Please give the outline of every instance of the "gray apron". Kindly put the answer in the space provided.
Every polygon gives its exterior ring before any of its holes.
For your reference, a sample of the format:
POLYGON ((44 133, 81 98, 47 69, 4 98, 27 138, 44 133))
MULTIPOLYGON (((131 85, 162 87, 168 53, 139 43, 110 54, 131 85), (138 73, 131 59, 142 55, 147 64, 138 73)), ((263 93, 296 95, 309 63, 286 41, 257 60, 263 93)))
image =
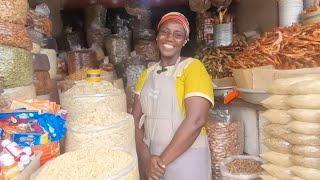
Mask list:
MULTIPOLYGON (((143 115, 140 120, 139 127, 141 128, 144 124, 145 132, 144 141, 149 147, 151 154, 156 155, 160 155, 169 144, 171 141, 177 129, 185 118, 180 111, 176 91, 176 79, 174 76, 179 60, 178 60, 174 68, 173 72, 170 76, 163 74, 158 74, 155 72, 157 68, 151 73, 145 83, 140 95, 140 99, 142 108, 143 115)), ((210 153, 208 144, 207 135, 201 134, 190 148, 173 162, 166 167, 166 171, 163 180, 211 180, 211 168, 210 153)))

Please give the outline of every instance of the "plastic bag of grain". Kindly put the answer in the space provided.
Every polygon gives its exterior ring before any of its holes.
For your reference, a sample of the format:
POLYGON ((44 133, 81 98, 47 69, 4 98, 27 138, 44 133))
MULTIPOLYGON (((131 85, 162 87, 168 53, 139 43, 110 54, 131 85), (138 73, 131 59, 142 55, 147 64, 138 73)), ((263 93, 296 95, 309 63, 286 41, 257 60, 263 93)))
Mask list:
POLYGON ((286 110, 290 109, 290 106, 285 103, 287 98, 289 97, 285 95, 273 95, 271 96, 263 101, 262 100, 262 105, 267 108, 270 109, 286 110))
POLYGON ((270 175, 269 175, 263 174, 265 175, 260 175, 260 178, 263 180, 278 180, 278 179, 270 175))
POLYGON ((290 150, 292 146, 290 143, 282 139, 276 138, 266 138, 263 140, 263 144, 269 148, 271 150, 276 151, 274 152, 285 153, 290 153, 290 150))
POLYGON ((266 134, 276 138, 281 138, 286 135, 290 133, 291 131, 285 126, 287 125, 272 124, 268 124, 270 125, 265 126, 263 129, 266 134))
POLYGON ((296 120, 299 121, 314 123, 320 123, 320 110, 306 109, 290 109, 289 111, 288 109, 288 114, 296 120))
MULTIPOLYGON (((311 74, 313 75, 307 75, 302 77, 298 77, 283 79, 279 79, 275 80, 271 86, 268 90, 269 93, 276 94, 289 94, 289 91, 293 88, 289 86, 291 86, 296 83, 307 81, 309 80, 320 79, 319 75, 315 74, 311 74)), ((294 88, 296 88, 295 86, 294 88)))
POLYGON ((299 95, 316 94, 320 94, 320 75, 318 75, 319 77, 319 79, 313 80, 309 80, 303 81, 296 83, 289 87, 289 94, 295 95, 299 95))
POLYGON ((295 133, 292 133, 284 135, 283 139, 284 139, 290 143, 294 145, 307 145, 316 146, 320 146, 320 136, 314 135, 308 135, 295 133))
POLYGON ((293 108, 308 109, 320 109, 320 94, 310 94, 308 95, 298 95, 290 96, 285 100, 285 104, 293 108))
POLYGON ((303 156, 307 157, 320 158, 320 146, 302 146, 294 145, 291 149, 292 153, 294 153, 294 154, 303 156))
POLYGON ((283 124, 283 125, 288 123, 293 120, 292 119, 291 116, 286 112, 288 111, 281 110, 272 109, 265 111, 262 115, 263 117, 267 119, 269 123, 278 124, 283 124))
POLYGON ((210 10, 211 5, 211 1, 209 0, 189 0, 189 5, 191 10, 195 12, 204 12, 208 10, 209 8, 210 10))
POLYGON ((288 168, 283 167, 274 165, 272 164, 265 164, 261 166, 262 168, 272 176, 278 179, 285 180, 291 180, 291 179, 293 175, 291 172, 292 171, 288 168))
POLYGON ((320 135, 320 123, 312 123, 297 121, 291 121, 287 126, 288 128, 294 132, 307 135, 320 135))
POLYGON ((272 151, 267 152, 262 154, 260 154, 260 157, 266 161, 275 165, 281 166, 284 167, 289 167, 293 166, 292 162, 290 160, 291 155, 287 154, 279 153, 272 151))
POLYGON ((302 166, 304 167, 318 169, 320 170, 320 158, 312 158, 300 156, 291 156, 290 159, 293 164, 298 166, 302 166))
POLYGON ((307 168, 299 166, 293 166, 295 167, 291 167, 290 169, 292 172, 293 173, 297 176, 304 179, 311 180, 319 180, 320 178, 320 170, 309 168, 307 168))
POLYGON ((57 179, 71 179, 84 180, 93 179, 122 180, 139 180, 139 174, 136 155, 127 152, 122 150, 116 149, 113 150, 101 148, 99 149, 84 149, 67 153, 64 154, 47 163, 35 173, 31 177, 32 180, 57 179))

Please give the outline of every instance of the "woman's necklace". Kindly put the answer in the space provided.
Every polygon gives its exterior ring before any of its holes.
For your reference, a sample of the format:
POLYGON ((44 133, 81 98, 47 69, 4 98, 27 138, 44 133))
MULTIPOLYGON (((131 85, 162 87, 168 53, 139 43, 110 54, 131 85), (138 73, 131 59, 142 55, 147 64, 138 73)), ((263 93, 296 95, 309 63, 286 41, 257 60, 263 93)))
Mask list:
MULTIPOLYGON (((165 66, 161 66, 161 69, 157 71, 156 70, 157 74, 160 74, 167 71, 168 70, 165 66)), ((176 64, 179 63, 181 57, 179 57, 176 62, 176 64)))

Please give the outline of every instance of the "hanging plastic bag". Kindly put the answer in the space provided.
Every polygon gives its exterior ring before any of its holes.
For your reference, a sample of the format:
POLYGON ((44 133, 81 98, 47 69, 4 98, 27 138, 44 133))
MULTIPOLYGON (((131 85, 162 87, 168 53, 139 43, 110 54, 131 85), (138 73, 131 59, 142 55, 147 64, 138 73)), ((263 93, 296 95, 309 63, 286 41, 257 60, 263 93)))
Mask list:
POLYGON ((140 16, 149 13, 149 9, 151 1, 149 0, 126 0, 125 3, 125 8, 128 14, 132 15, 133 16, 140 16))
POLYGON ((261 154, 260 155, 261 158, 269 162, 270 163, 280 166, 285 167, 289 167, 293 166, 292 162, 290 161, 290 157, 292 157, 288 154, 279 153, 272 151, 271 151, 261 154))
POLYGON ((299 166, 293 166, 295 167, 291 167, 290 170, 297 176, 304 179, 311 180, 319 180, 320 174, 320 170, 308 168, 303 167, 299 166))
POLYGON ((232 2, 232 0, 211 0, 211 4, 216 7, 220 8, 221 7, 225 7, 225 8, 229 6, 232 2))
POLYGON ((264 170, 268 172, 269 174, 278 179, 285 180, 291 180, 291 179, 293 175, 291 172, 292 171, 288 168, 286 168, 279 166, 278 166, 271 164, 265 164, 261 166, 264 170))
POLYGON ((280 124, 284 125, 289 123, 291 120, 292 122, 292 120, 291 116, 286 112, 288 111, 281 110, 271 109, 266 111, 261 115, 268 120, 268 123, 276 124, 280 124))
POLYGON ((276 138, 265 138, 263 141, 264 145, 268 147, 271 151, 272 150, 276 152, 283 153, 290 153, 290 150, 292 146, 290 143, 284 140, 276 138))
POLYGON ((294 164, 298 166, 302 166, 304 167, 318 169, 320 170, 320 158, 311 158, 300 156, 291 156, 290 159, 292 162, 294 164))
POLYGON ((302 109, 290 109, 289 111, 288 109, 288 114, 294 118, 295 120, 305 122, 316 123, 320 123, 320 110, 302 109))
POLYGON ((207 11, 209 8, 210 10, 211 5, 211 1, 209 0, 189 0, 189 6, 191 10, 195 12, 199 12, 199 13, 207 11))
POLYGON ((307 157, 320 158, 320 146, 296 146, 296 145, 292 147, 291 151, 295 154, 307 157))
POLYGON ((320 94, 312 94, 308 95, 299 95, 289 96, 285 101, 285 103, 289 106, 293 108, 308 109, 320 109, 320 94))
POLYGON ((289 129, 297 133, 308 135, 320 135, 320 123, 310 123, 298 121, 291 121, 287 126, 289 129))
POLYGON ((283 138, 290 143, 296 145, 307 145, 316 146, 320 146, 320 136, 314 135, 308 135, 293 133, 289 133, 291 134, 285 134, 283 138))
POLYGON ((269 109, 286 110, 290 109, 290 107, 285 103, 287 98, 289 97, 285 95, 273 95, 263 101, 262 102, 263 106, 269 109))
POLYGON ((315 80, 308 80, 296 83, 291 86, 290 87, 288 93, 294 95, 299 95, 316 94, 320 94, 320 76, 319 79, 315 80))

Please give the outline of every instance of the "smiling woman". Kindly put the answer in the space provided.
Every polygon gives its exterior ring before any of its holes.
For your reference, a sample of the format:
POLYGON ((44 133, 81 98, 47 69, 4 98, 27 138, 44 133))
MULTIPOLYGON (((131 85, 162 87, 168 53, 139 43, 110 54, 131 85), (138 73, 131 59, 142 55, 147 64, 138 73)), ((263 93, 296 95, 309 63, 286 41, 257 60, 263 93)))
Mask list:
POLYGON ((183 46, 188 42, 189 32, 189 23, 185 16, 176 12, 172 12, 163 16, 158 25, 157 45, 160 51, 160 62, 151 67, 142 73, 136 84, 136 93, 134 107, 132 112, 135 120, 136 136, 136 141, 141 173, 145 178, 157 180, 161 179, 166 180, 175 180, 179 179, 190 180, 211 180, 210 154, 206 132, 203 127, 207 120, 208 111, 213 103, 213 91, 212 82, 204 66, 199 60, 180 56, 183 46))

